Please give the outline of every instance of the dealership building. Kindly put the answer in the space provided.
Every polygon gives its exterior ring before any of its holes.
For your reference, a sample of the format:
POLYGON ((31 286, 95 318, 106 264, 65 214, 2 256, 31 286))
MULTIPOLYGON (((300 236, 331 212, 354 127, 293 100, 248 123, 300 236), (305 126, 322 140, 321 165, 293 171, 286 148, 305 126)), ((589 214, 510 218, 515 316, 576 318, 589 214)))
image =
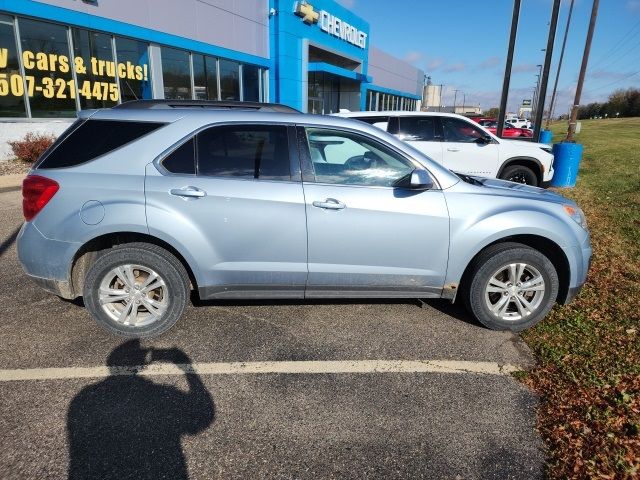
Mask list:
POLYGON ((308 113, 332 113, 340 110, 420 109, 424 72, 370 44, 376 38, 367 22, 333 0, 296 1, 282 0, 0 0, 0 121, 5 128, 12 123, 37 123, 75 117, 79 110, 107 107, 132 99, 185 99, 232 100, 282 103, 308 113))

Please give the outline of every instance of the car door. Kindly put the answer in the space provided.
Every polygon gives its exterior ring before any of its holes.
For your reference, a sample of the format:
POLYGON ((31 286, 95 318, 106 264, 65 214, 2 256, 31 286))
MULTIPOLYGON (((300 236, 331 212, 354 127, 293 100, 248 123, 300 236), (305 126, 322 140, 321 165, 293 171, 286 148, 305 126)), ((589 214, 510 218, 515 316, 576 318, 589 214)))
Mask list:
POLYGON ((472 175, 493 177, 497 175, 499 160, 499 151, 497 142, 492 139, 485 141, 486 132, 471 122, 456 117, 440 116, 443 133, 443 165, 453 171, 472 175))
POLYGON ((236 124, 208 127, 184 141, 156 164, 149 164, 145 184, 149 234, 161 237, 166 235, 192 259, 192 264, 196 265, 201 297, 212 298, 255 297, 259 298, 282 297, 303 297, 307 273, 307 243, 305 206, 295 142, 290 145, 288 126, 275 124, 236 124), (290 148, 296 153, 291 155, 290 148))
POLYGON ((396 135, 402 140, 407 142, 413 147, 417 149, 439 164, 443 164, 443 148, 441 131, 437 122, 437 117, 424 115, 406 116, 404 115, 397 117, 397 131, 396 135))
POLYGON ((395 185, 408 178, 416 165, 402 153, 370 136, 346 129, 311 127, 298 127, 307 217, 308 245, 308 275, 306 297, 360 296, 369 297, 413 296, 418 297, 440 296, 443 286, 448 258, 449 220, 443 192, 436 187, 429 190, 417 191, 395 185))

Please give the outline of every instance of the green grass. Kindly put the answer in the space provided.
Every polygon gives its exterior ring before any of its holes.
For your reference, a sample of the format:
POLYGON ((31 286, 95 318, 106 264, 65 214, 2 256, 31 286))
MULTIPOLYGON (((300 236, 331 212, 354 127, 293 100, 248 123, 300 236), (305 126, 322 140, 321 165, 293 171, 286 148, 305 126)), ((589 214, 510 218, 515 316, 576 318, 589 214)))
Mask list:
MULTIPOLYGON (((582 131, 576 135, 576 142, 584 144, 584 154, 576 190, 578 194, 584 192, 591 196, 594 203, 601 207, 622 236, 629 242, 628 246, 632 249, 637 260, 640 254, 640 118, 626 118, 624 119, 605 119, 581 121, 582 131)), ((562 141, 566 129, 566 123, 554 123, 551 128, 554 133, 554 142, 562 141)), ((563 192, 570 197, 574 196, 572 192, 563 192)))
MULTIPOLYGON (((594 252, 592 267, 586 284, 578 298, 570 305, 555 307, 549 317, 532 329, 524 333, 523 337, 537 356, 538 366, 523 380, 541 394, 542 401, 539 410, 539 427, 550 449, 549 476, 553 478, 579 477, 632 478, 640 472, 640 313, 640 118, 583 121, 581 131, 575 140, 585 146, 577 184, 574 189, 559 189, 560 193, 577 201, 587 216, 594 252)), ((567 123, 552 125, 555 142, 562 139, 567 123)))

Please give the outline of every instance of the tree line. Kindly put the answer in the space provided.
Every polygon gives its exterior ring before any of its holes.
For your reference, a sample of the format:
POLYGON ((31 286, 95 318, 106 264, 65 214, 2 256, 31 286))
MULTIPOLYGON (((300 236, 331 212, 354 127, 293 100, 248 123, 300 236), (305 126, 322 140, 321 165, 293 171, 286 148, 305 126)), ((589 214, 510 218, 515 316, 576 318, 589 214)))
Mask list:
POLYGON ((614 91, 609 97, 607 101, 602 103, 596 102, 579 107, 578 114, 578 119, 587 119, 597 117, 607 118, 616 117, 636 117, 640 116, 640 89, 636 88, 630 88, 625 90, 621 89, 614 91))

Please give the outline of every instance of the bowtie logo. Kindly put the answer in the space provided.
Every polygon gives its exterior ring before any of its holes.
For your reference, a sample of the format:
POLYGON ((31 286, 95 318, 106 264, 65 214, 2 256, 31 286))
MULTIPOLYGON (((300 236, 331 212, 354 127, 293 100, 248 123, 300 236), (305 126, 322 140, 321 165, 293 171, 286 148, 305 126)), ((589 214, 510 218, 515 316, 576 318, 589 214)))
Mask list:
POLYGON ((302 17, 303 22, 309 24, 317 23, 319 18, 319 13, 314 10, 313 6, 305 1, 300 1, 296 3, 295 15, 302 17))

